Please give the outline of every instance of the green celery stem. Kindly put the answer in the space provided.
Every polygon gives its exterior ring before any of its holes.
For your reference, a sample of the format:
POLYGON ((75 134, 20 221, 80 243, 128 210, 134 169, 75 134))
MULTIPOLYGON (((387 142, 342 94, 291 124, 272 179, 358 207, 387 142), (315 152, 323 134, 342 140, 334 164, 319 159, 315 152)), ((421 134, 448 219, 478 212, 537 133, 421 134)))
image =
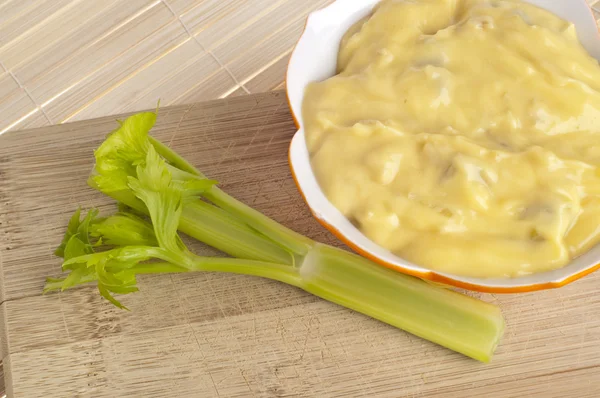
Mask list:
POLYGON ((281 245, 300 255, 305 255, 314 246, 314 241, 290 229, 267 217, 261 213, 232 197, 217 187, 213 187, 205 193, 204 197, 231 214, 238 217, 269 238, 281 245))
MULTIPOLYGON (((184 204, 179 226, 180 231, 208 245, 234 257, 239 258, 285 264, 293 264, 295 260, 294 256, 279 245, 261 235, 246 225, 234 219, 225 211, 203 201, 199 200, 184 204)), ((105 194, 122 203, 142 213, 147 214, 147 207, 136 197, 131 190, 107 192, 105 194)), ((98 189, 91 177, 87 183, 93 188, 98 189)))
POLYGON ((293 264, 294 258, 292 254, 272 241, 259 234, 244 224, 232 219, 227 219, 227 213, 213 205, 198 200, 184 205, 178 229, 182 232, 206 244, 224 252, 234 257, 239 258, 283 264, 293 264))
POLYGON ((306 258, 299 271, 303 281, 301 287, 308 292, 325 299, 369 316, 482 362, 489 362, 504 331, 504 319, 498 307, 453 291, 432 286, 422 280, 379 266, 368 260, 340 249, 323 245, 316 245, 306 258))
POLYGON ((168 161, 172 165, 183 171, 187 172, 202 178, 206 178, 206 176, 202 173, 195 167, 188 162, 168 146, 162 143, 162 142, 151 136, 148 136, 150 142, 157 152, 160 155, 168 161))
POLYGON ((356 311, 482 362, 490 362, 504 330, 504 319, 498 307, 453 291, 433 286, 419 279, 390 270, 349 252, 329 246, 317 244, 306 257, 299 268, 266 262, 221 258, 195 257, 193 271, 224 272, 262 277, 282 282, 297 287, 326 300, 356 311))
MULTIPOLYGON (((312 240, 280 224, 229 195, 217 187, 214 187, 203 194, 204 197, 226 211, 242 220, 275 242, 301 256, 305 255, 312 247, 314 243, 312 240)), ((158 140, 150 136, 149 138, 151 143, 159 154, 167 160, 170 164, 176 168, 169 171, 174 175, 179 172, 188 173, 194 176, 206 179, 205 175, 170 148, 158 140)))
POLYGON ((291 266, 255 261, 225 258, 205 257, 196 257, 194 262, 195 266, 191 271, 221 272, 248 275, 266 278, 282 282, 293 286, 300 287, 302 283, 301 278, 296 269, 291 266))

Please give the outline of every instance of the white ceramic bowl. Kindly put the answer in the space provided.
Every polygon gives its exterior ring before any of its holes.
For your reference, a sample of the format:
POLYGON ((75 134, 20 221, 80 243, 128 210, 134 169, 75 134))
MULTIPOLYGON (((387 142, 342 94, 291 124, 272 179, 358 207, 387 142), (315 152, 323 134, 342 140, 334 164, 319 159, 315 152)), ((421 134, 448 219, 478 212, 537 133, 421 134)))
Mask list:
MULTIPOLYGON (((328 200, 320 189, 312 170, 306 145, 301 111, 305 88, 311 82, 324 80, 335 74, 339 44, 346 31, 358 20, 368 15, 379 0, 338 0, 329 6, 313 13, 308 18, 305 29, 292 55, 287 74, 287 94, 291 110, 299 129, 292 141, 289 154, 290 166, 298 187, 315 218, 339 238, 359 253, 384 266, 431 281, 478 291, 507 293, 514 292, 524 292, 559 287, 571 282, 600 268, 600 245, 563 268, 553 271, 510 279, 493 279, 473 278, 438 272, 410 263, 371 241, 349 222, 328 200)), ((595 58, 600 60, 600 35, 592 13, 585 0, 525 0, 530 3, 546 9, 575 24, 581 43, 595 58)))

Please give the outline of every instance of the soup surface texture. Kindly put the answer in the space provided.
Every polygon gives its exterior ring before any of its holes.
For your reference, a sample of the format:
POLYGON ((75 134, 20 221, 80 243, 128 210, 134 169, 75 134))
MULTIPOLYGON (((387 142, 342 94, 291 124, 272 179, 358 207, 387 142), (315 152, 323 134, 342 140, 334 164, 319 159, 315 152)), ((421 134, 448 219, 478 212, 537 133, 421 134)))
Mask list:
POLYGON ((562 267, 600 241, 600 66, 580 44, 573 25, 542 9, 517 0, 383 0, 371 15, 350 28, 340 46, 337 76, 308 86, 303 105, 303 120, 314 174, 328 199, 370 239, 408 261, 438 271, 474 277, 515 277, 562 267))

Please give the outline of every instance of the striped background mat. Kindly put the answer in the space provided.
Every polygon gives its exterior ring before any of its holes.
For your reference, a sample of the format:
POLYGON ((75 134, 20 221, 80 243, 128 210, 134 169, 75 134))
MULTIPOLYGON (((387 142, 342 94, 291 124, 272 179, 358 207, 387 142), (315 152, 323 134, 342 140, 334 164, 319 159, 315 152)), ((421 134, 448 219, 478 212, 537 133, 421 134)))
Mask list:
MULTIPOLYGON (((30 0, 0 0, 0 132, 79 120, 154 107, 159 97, 162 105, 172 105, 265 91, 283 87, 285 70, 293 47, 301 33, 307 14, 327 4, 333 0, 30 0)), ((596 7, 595 16, 600 20, 600 0, 586 0, 596 7)))

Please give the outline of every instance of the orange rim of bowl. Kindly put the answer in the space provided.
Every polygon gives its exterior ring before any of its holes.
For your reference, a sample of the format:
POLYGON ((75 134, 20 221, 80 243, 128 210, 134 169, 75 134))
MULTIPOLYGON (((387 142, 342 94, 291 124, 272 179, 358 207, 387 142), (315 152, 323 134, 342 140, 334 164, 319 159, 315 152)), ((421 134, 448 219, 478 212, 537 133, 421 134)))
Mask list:
MULTIPOLYGON (((288 162, 292 176, 298 191, 311 212, 312 216, 325 228, 354 251, 360 255, 384 267, 428 281, 484 293, 524 293, 559 288, 576 281, 600 269, 600 263, 574 274, 563 280, 554 282, 547 282, 522 286, 506 287, 488 286, 466 282, 442 275, 432 271, 421 272, 388 262, 366 251, 359 247, 335 227, 327 222, 317 215, 309 204, 305 194, 300 185, 291 158, 291 142, 288 151, 288 162)), ((287 85, 287 77, 292 59, 291 56, 286 71, 285 89, 288 106, 296 128, 300 130, 300 125, 299 120, 294 111, 291 102, 287 85)), ((293 55, 298 45, 305 35, 308 24, 308 17, 305 22, 303 30, 291 53, 293 55)), ((585 2, 593 18, 594 14, 591 5, 585 2)), ((600 35, 600 27, 598 31, 600 35)))

